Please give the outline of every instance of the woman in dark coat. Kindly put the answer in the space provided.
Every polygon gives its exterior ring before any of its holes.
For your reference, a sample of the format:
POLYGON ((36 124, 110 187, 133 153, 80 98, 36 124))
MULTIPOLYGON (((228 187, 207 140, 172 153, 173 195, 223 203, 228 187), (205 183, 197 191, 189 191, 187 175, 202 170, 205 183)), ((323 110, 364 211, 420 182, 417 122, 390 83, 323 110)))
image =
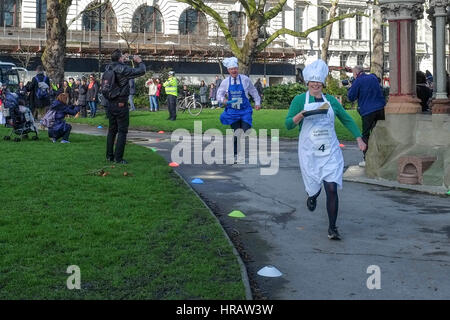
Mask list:
POLYGON ((433 95, 432 89, 428 86, 427 81, 426 74, 421 71, 416 71, 416 93, 417 97, 421 100, 422 112, 430 111, 429 110, 430 105, 430 100, 432 97, 432 93, 433 95))
POLYGON ((89 78, 89 81, 87 95, 87 102, 89 106, 91 115, 89 117, 94 118, 96 114, 98 98, 99 87, 94 75, 95 74, 91 74, 89 78))
POLYGON ((72 126, 64 120, 66 115, 75 115, 79 112, 79 108, 68 105, 69 98, 68 94, 63 93, 58 96, 49 109, 55 111, 55 121, 52 127, 48 129, 48 134, 54 144, 58 139, 62 138, 61 143, 71 143, 68 141, 72 126))
POLYGON ((78 97, 77 104, 80 108, 81 112, 81 116, 82 118, 86 118, 87 116, 87 107, 86 109, 87 101, 87 89, 88 91, 87 85, 87 81, 85 77, 83 77, 81 81, 81 83, 78 88, 78 97))

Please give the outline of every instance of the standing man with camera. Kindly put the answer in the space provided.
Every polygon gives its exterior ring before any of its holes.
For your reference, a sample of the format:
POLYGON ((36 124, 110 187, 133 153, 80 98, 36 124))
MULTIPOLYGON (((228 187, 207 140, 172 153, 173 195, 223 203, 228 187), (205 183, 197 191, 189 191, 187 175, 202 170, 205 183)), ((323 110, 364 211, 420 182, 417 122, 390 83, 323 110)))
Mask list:
POLYGON ((366 74, 361 66, 355 66, 352 71, 355 80, 352 83, 348 91, 348 99, 353 102, 353 101, 358 100, 358 111, 362 118, 362 140, 366 143, 367 147, 364 151, 364 160, 358 164, 362 167, 365 167, 365 156, 368 149, 368 144, 371 131, 373 130, 378 120, 385 120, 384 108, 386 103, 382 88, 375 74, 366 74))
POLYGON ((107 113, 109 121, 109 126, 107 140, 106 156, 107 160, 122 164, 128 163, 123 157, 129 125, 129 115, 128 102, 130 93, 129 80, 144 75, 146 71, 146 66, 140 57, 136 55, 132 57, 133 61, 138 64, 137 68, 133 68, 125 64, 130 59, 122 53, 120 49, 115 49, 111 55, 111 61, 113 62, 106 67, 102 80, 102 94, 107 98, 108 102, 107 113), (118 133, 116 148, 114 149, 114 141, 118 133))

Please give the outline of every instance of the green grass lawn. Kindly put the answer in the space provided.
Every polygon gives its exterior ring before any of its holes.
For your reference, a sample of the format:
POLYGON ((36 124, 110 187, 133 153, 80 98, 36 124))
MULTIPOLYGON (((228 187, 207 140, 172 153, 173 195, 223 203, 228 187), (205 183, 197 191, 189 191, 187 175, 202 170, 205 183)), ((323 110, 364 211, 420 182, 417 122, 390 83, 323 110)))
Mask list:
MULTIPOLYGON (((118 165, 114 167, 105 161, 105 138, 71 134, 71 144, 50 143, 45 132, 41 132, 39 141, 17 142, 0 140, 0 179, 1 183, 0 232, 0 299, 245 299, 245 292, 238 263, 218 224, 201 202, 169 168, 166 161, 150 150, 134 145, 127 145, 126 157, 131 163, 126 166, 118 165), (81 268, 81 290, 68 290, 65 284, 69 275, 66 271, 71 264, 81 268), (111 173, 105 177, 94 174, 102 168, 111 173), (133 176, 123 176, 125 170, 133 176)), ((146 118, 144 112, 133 114, 133 120, 146 118)), ((0 139, 7 130, 0 127, 0 139)))
MULTIPOLYGON (((193 133, 194 127, 194 121, 201 121, 203 132, 211 128, 216 128, 220 130, 224 133, 231 126, 225 126, 220 123, 220 115, 224 109, 204 109, 200 115, 196 117, 191 116, 188 112, 182 113, 178 113, 176 121, 167 121, 168 115, 167 109, 158 112, 138 111, 130 112, 130 128, 133 129, 153 131, 173 131, 178 128, 184 128, 193 133)), ((280 137, 291 138, 297 138, 299 133, 298 127, 288 131, 285 127, 285 120, 288 110, 262 109, 253 113, 253 125, 256 130, 265 129, 279 129, 280 137)), ((70 121, 98 126, 98 125, 107 126, 108 122, 104 115, 100 115, 93 119, 88 118, 82 119, 83 118, 71 119, 70 121)), ((351 134, 341 123, 337 118, 336 121, 336 131, 339 140, 355 140, 351 134)), ((353 118, 361 129, 361 119, 356 110, 348 110, 349 113, 353 118)), ((270 136, 270 130, 267 132, 270 136)))

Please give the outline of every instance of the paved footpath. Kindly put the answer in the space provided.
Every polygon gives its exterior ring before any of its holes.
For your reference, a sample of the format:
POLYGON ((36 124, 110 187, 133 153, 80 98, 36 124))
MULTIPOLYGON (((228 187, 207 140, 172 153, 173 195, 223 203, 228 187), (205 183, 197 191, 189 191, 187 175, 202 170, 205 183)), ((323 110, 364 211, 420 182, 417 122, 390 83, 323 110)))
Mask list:
MULTIPOLYGON (((281 139, 280 144, 280 168, 277 174, 272 176, 262 176, 257 165, 182 165, 175 169, 188 183, 194 178, 202 178, 206 183, 192 186, 216 214, 238 249, 245 263, 253 286, 255 298, 282 299, 450 299, 450 197, 430 195, 418 192, 397 190, 381 186, 344 181, 344 189, 339 191, 339 210, 338 225, 344 241, 330 241, 327 237, 327 218, 324 192, 320 195, 316 211, 310 212, 306 207, 306 195, 299 171, 296 141, 281 139), (280 278, 267 278, 257 275, 257 271, 266 265, 275 265, 283 274, 280 278), (368 278, 372 276, 370 283, 375 283, 373 270, 368 274, 368 266, 379 266, 381 289, 367 289, 368 278), (237 219, 227 216, 233 210, 239 210, 246 214, 245 219, 237 219)), ((170 161, 170 152, 175 143, 170 142, 170 134, 130 131, 129 139, 140 145, 157 148, 159 154, 170 161)), ((347 143, 343 149, 346 166, 357 164, 361 159, 361 154, 354 143, 347 143)), ((80 125, 73 125, 73 132, 101 135, 105 135, 106 130, 80 125)))

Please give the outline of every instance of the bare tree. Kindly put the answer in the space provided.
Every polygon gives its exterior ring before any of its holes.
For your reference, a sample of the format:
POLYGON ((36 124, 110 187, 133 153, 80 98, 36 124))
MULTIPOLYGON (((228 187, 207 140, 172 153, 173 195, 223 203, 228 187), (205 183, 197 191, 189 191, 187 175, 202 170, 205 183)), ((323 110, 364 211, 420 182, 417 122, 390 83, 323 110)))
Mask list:
MULTIPOLYGON (((326 28, 325 35, 322 46, 321 55, 321 59, 326 62, 328 63, 328 55, 330 39, 331 37, 333 24, 329 24, 326 28)), ((339 2, 339 0, 331 0, 331 6, 329 10, 329 19, 332 19, 336 17, 337 9, 339 2)))
MULTIPOLYGON (((46 46, 42 56, 42 61, 48 75, 57 83, 63 81, 64 77, 64 62, 66 51, 66 40, 68 27, 67 18, 69 8, 72 4, 72 0, 47 0, 47 5, 46 46)), ((97 0, 98 4, 89 7, 78 14, 77 17, 81 17, 83 13, 94 10, 101 6, 108 4, 110 0, 105 0, 102 2, 97 0)), ((69 23, 70 26, 76 19, 72 19, 69 23)))
POLYGON ((377 75, 381 80, 383 76, 383 69, 384 47, 384 42, 382 32, 382 17, 380 8, 378 0, 375 0, 373 6, 372 32, 372 43, 373 45, 371 57, 371 72, 377 75))
POLYGON ((269 21, 276 17, 283 9, 288 0, 279 0, 270 8, 266 8, 267 0, 239 0, 246 14, 247 18, 248 31, 245 37, 242 47, 239 47, 237 41, 232 35, 230 30, 218 12, 213 9, 202 0, 176 0, 179 2, 185 3, 190 5, 196 9, 212 17, 217 23, 229 45, 232 52, 239 60, 241 72, 245 74, 249 73, 252 62, 258 53, 262 51, 277 38, 282 35, 287 34, 296 37, 305 38, 311 33, 319 30, 337 21, 344 19, 353 17, 357 15, 365 15, 360 12, 355 12, 342 15, 336 17, 328 20, 319 25, 302 32, 298 32, 285 28, 281 28, 262 41, 259 36, 261 28, 269 21))
POLYGON ((27 69, 30 64, 32 58, 36 56, 36 52, 32 50, 32 48, 30 45, 24 46, 21 45, 14 55, 15 58, 20 61, 20 66, 26 69, 27 69))

